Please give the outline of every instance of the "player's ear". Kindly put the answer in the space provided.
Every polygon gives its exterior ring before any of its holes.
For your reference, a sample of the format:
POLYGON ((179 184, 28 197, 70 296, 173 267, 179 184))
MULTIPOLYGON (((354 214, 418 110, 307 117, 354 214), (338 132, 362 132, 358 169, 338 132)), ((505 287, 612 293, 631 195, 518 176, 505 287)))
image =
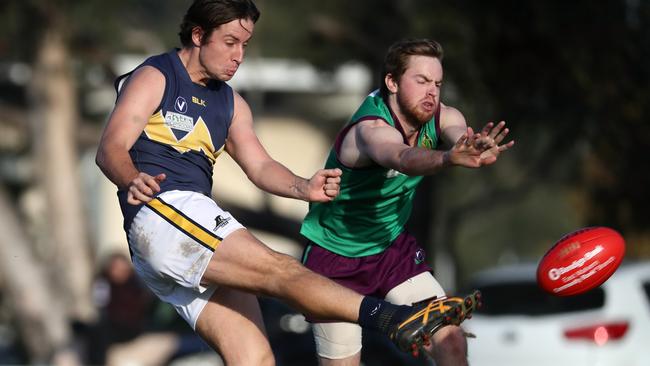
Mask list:
POLYGON ((205 34, 204 30, 200 27, 196 26, 192 28, 192 34, 191 32, 192 38, 192 42, 195 47, 200 47, 203 43, 203 38, 205 34))
POLYGON ((387 88, 390 93, 397 93, 398 88, 397 84, 397 80, 394 79, 392 74, 391 73, 387 73, 384 78, 384 82, 387 88))

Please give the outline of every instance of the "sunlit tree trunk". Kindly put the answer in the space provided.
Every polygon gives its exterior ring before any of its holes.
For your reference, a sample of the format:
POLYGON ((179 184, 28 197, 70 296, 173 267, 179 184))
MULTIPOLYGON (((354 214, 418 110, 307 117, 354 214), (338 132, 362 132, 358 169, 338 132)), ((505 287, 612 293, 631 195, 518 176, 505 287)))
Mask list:
POLYGON ((93 319, 94 311, 90 292, 93 275, 91 257, 83 211, 83 193, 81 188, 78 164, 79 158, 76 146, 76 130, 78 117, 75 81, 71 66, 71 59, 66 45, 62 28, 54 15, 50 13, 52 20, 45 30, 36 55, 33 78, 30 87, 35 148, 35 164, 39 183, 44 191, 47 199, 47 248, 46 263, 51 266, 50 273, 55 281, 54 285, 65 302, 71 319, 86 321, 93 319))
POLYGON ((69 327, 66 316, 58 297, 49 285, 48 276, 41 265, 37 263, 32 253, 32 244, 21 229, 23 227, 4 189, 0 186, 0 276, 4 281, 3 294, 14 311, 17 326, 32 362, 37 363, 49 362, 54 353, 66 345, 70 337, 69 327))

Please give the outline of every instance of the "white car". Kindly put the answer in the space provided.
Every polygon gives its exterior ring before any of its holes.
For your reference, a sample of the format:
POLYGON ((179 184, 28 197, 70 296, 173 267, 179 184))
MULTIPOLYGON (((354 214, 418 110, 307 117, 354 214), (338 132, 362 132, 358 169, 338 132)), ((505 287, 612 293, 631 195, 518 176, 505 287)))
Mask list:
POLYGON ((464 328, 477 337, 468 339, 469 359, 472 366, 630 366, 650 366, 650 262, 631 264, 624 264, 600 287, 577 296, 561 297, 546 294, 536 284, 536 264, 498 268, 478 273, 469 286, 481 290, 483 295, 483 307, 468 321, 464 322, 464 328))

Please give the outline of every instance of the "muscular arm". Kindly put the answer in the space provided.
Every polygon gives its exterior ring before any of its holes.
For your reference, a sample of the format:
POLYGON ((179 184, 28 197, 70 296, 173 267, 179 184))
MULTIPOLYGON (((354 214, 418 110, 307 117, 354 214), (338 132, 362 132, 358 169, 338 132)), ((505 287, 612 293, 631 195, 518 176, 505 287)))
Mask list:
POLYGON ((361 121, 351 129, 341 149, 341 159, 346 165, 356 167, 367 166, 370 161, 387 168, 396 170, 408 175, 420 175, 433 174, 447 164, 445 154, 440 151, 434 151, 417 147, 411 147, 405 144, 399 131, 382 120, 361 121))
POLYGON ((110 116, 101 138, 96 156, 96 163, 105 175, 122 190, 128 190, 128 201, 132 204, 138 204, 149 201, 154 194, 160 190, 158 183, 165 178, 162 174, 155 177, 139 172, 134 165, 129 154, 129 150, 145 127, 149 118, 159 104, 164 91, 165 81, 164 76, 156 69, 152 67, 143 67, 135 72, 129 79, 120 95, 115 107, 110 116))
POLYGON ((427 175, 434 174, 444 167, 451 165, 459 165, 469 167, 480 167, 479 155, 481 154, 466 143, 473 137, 473 131, 468 128, 449 151, 432 150, 419 147, 412 147, 404 143, 402 135, 394 128, 381 120, 363 121, 358 124, 350 131, 354 140, 345 140, 341 152, 341 158, 344 163, 357 167, 367 165, 367 161, 372 161, 384 167, 396 170, 408 175, 427 175), (350 158, 354 156, 355 151, 357 155, 353 162, 350 158))
POLYGON ((246 102, 239 94, 234 93, 234 109, 233 118, 226 143, 226 150, 242 169, 252 183, 262 190, 276 195, 308 201, 330 201, 338 192, 338 184, 340 180, 340 170, 319 170, 310 180, 297 176, 286 167, 271 157, 262 145, 254 131, 252 114, 246 102))
POLYGON ((507 133, 503 122, 495 126, 489 122, 481 133, 474 134, 473 130, 467 126, 464 116, 454 108, 442 105, 440 126, 443 146, 449 146, 447 151, 432 150, 419 147, 411 147, 405 143, 401 133, 381 119, 364 121, 360 122, 351 128, 343 142, 339 157, 343 163, 351 167, 360 167, 367 166, 373 162, 387 168, 396 170, 407 175, 432 175, 447 166, 455 165, 474 168, 495 163, 499 152, 503 151, 512 146, 513 142, 501 146, 497 146, 507 133))

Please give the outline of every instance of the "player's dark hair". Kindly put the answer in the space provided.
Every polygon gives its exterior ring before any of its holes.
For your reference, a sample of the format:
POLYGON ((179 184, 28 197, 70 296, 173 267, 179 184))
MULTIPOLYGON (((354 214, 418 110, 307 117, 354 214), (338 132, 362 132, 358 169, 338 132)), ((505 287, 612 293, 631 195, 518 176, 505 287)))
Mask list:
POLYGON ((195 0, 186 12, 180 27, 179 37, 183 47, 187 47, 192 45, 192 31, 195 27, 199 27, 205 32, 201 43, 206 42, 213 30, 221 25, 237 19, 249 19, 254 23, 259 19, 260 13, 252 0, 195 0))
POLYGON ((385 58, 380 81, 381 85, 380 90, 382 97, 387 98, 389 94, 388 88, 385 83, 385 79, 386 75, 391 74, 393 79, 398 82, 406 70, 410 56, 418 55, 419 56, 430 56, 442 61, 443 57, 443 48, 439 43, 433 40, 425 39, 403 39, 390 46, 385 58))

